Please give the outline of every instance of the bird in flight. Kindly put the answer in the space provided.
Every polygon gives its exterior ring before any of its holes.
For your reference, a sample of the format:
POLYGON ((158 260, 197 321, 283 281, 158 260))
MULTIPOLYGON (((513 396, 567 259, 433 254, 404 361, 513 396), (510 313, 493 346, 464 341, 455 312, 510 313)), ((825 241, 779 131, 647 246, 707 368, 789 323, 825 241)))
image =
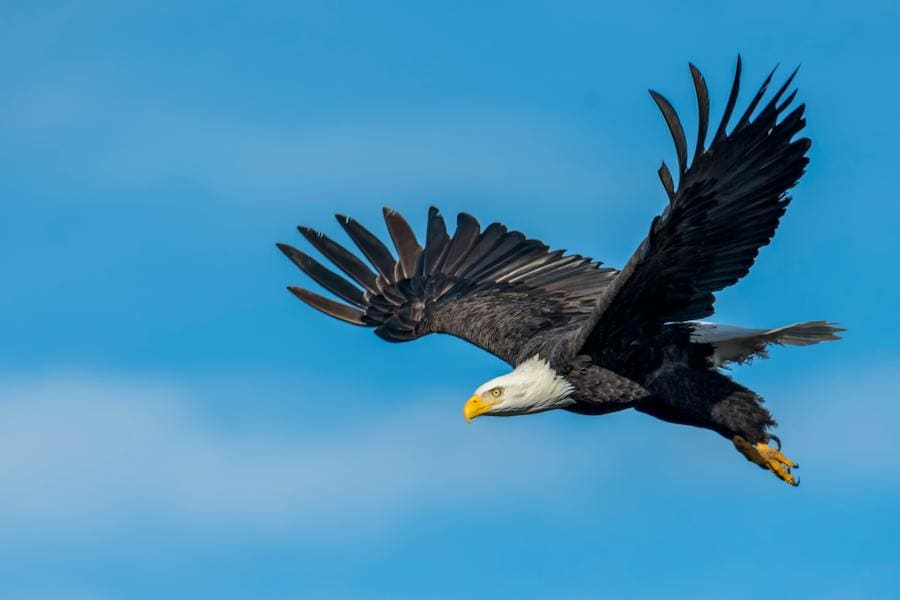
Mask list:
POLYGON ((741 76, 740 56, 720 125, 709 135, 709 94, 704 78, 694 65, 689 65, 698 104, 698 128, 692 160, 681 121, 671 104, 657 92, 649 92, 663 115, 674 142, 677 160, 677 184, 664 161, 657 172, 669 201, 627 264, 618 271, 592 259, 555 250, 497 222, 482 228, 473 216, 460 212, 452 237, 438 209, 429 209, 424 247, 419 243, 407 221, 395 211, 384 208, 384 220, 397 255, 356 220, 340 215, 336 218, 370 265, 331 239, 305 226, 298 230, 314 248, 344 273, 340 276, 296 248, 281 243, 277 246, 306 274, 341 302, 292 285, 288 289, 299 299, 330 316, 355 325, 369 327, 388 342, 407 342, 434 332, 457 336, 505 360, 514 370, 480 385, 462 409, 467 421, 483 415, 510 416, 560 409, 586 415, 601 415, 630 408, 666 421, 713 430, 731 441, 745 457, 792 486, 800 482, 792 471, 800 466, 781 453, 781 441, 770 431, 776 424, 760 396, 722 372, 727 365, 765 356, 770 344, 807 345, 837 338, 841 329, 823 320, 772 328, 752 329, 701 321, 714 313, 714 294, 746 276, 762 246, 768 245, 791 199, 788 193, 805 171, 810 139, 798 136, 805 124, 803 104, 793 106, 797 89, 788 92, 796 71, 763 103, 775 72, 771 72, 734 123, 741 76))

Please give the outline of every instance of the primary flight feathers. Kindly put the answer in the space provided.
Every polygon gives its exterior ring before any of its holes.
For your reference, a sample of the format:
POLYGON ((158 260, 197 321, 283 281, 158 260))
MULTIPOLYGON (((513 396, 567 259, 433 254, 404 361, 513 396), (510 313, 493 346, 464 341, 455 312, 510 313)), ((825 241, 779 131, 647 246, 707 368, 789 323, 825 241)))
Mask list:
POLYGON ((714 293, 732 284, 748 273, 761 247, 769 243, 791 198, 785 192, 796 184, 808 163, 809 138, 792 139, 805 126, 802 103, 779 120, 795 97, 796 90, 778 104, 796 74, 795 70, 754 118, 752 114, 764 96, 775 70, 767 77, 736 124, 728 131, 729 122, 738 96, 741 68, 739 57, 728 104, 709 148, 703 145, 708 124, 708 97, 705 81, 693 64, 691 70, 700 108, 699 131, 694 159, 688 167, 685 134, 675 111, 661 95, 650 92, 663 113, 675 143, 679 166, 678 188, 674 188, 665 162, 659 172, 670 201, 662 214, 653 220, 649 234, 600 300, 590 323, 595 327, 584 329, 575 346, 583 343, 624 345, 659 328, 662 324, 706 317, 713 313, 714 293))
POLYGON ((375 327, 376 333, 389 341, 407 341, 432 332, 454 334, 511 362, 524 341, 543 330, 587 318, 598 295, 615 275, 615 271, 578 255, 565 255, 563 251, 550 251, 547 246, 495 222, 482 230, 475 218, 461 212, 453 237, 448 236, 442 215, 434 207, 429 210, 425 246, 421 246, 402 215, 386 208, 383 215, 399 259, 395 260, 386 246, 355 220, 339 215, 338 220, 363 255, 370 260, 377 274, 341 246, 319 233, 301 226, 300 232, 324 255, 357 284, 339 276, 299 250, 283 243, 277 245, 291 260, 321 286, 349 304, 338 303, 303 288, 289 287, 301 300, 330 315, 354 324, 375 327))

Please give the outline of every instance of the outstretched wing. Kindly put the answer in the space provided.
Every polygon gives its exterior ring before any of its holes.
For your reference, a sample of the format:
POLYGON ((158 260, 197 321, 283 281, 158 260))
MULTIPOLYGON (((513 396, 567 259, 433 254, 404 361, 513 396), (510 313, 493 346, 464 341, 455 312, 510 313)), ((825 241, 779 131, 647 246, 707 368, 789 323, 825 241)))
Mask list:
POLYGON ((525 342, 550 329, 571 324, 589 316, 597 297, 616 273, 587 258, 549 250, 547 246, 495 222, 483 230, 469 214, 460 213, 455 234, 448 236, 443 218, 435 207, 429 210, 426 243, 421 247, 404 217, 386 207, 383 215, 398 256, 396 260, 383 242, 353 219, 338 215, 338 221, 375 270, 331 239, 304 226, 298 230, 318 251, 338 267, 347 277, 334 273, 303 252, 283 243, 277 246, 310 277, 344 302, 337 302, 300 287, 287 288, 306 303, 331 316, 356 325, 374 327, 377 334, 390 342, 409 341, 430 333, 444 333, 460 337, 514 364, 525 342))
POLYGON ((664 116, 675 143, 679 177, 677 190, 665 162, 658 171, 670 203, 653 222, 648 236, 601 297, 592 316, 568 343, 570 351, 615 352, 656 334, 663 323, 703 318, 713 313, 714 293, 732 284, 748 273, 761 247, 769 243, 790 200, 787 191, 796 184, 809 160, 805 155, 811 144, 808 138, 793 139, 805 125, 803 104, 784 114, 796 96, 796 89, 781 101, 796 74, 796 70, 754 117, 774 73, 773 69, 731 131, 727 132, 739 91, 741 63, 740 56, 725 112, 709 147, 705 147, 709 118, 709 99, 705 80, 693 64, 690 68, 699 106, 699 124, 693 161, 689 166, 687 144, 680 120, 670 103, 654 91, 649 92, 664 116))

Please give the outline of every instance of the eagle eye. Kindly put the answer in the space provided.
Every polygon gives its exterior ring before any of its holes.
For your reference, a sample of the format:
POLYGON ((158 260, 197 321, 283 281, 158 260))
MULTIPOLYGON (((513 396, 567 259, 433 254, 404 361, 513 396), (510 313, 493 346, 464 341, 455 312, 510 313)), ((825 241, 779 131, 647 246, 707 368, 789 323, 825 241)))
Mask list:
POLYGON ((503 393, 503 388, 501 387, 493 387, 489 392, 490 395, 495 398, 499 398, 503 393))

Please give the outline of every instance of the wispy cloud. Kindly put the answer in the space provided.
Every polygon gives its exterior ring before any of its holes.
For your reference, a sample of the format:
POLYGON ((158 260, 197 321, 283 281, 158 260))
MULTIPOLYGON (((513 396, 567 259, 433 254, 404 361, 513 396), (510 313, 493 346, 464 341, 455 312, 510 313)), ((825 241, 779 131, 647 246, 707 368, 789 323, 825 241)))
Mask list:
MULTIPOLYGON (((33 537, 97 536, 148 524, 165 527, 314 533, 322 530, 332 537, 348 531, 388 525, 420 503, 472 503, 519 492, 530 497, 552 497, 552 490, 575 475, 563 468, 573 448, 554 435, 537 435, 526 426, 487 432, 461 426, 441 427, 429 412, 402 416, 323 435, 273 433, 269 431, 224 431, 189 410, 190 401, 181 390, 140 382, 78 377, 53 377, 32 382, 5 382, 0 387, 0 475, 4 490, 0 498, 0 526, 7 533, 24 530, 33 537)), ((583 460, 599 473, 600 458, 583 460)))
MULTIPOLYGON (((417 412, 391 411, 378 419, 355 420, 339 431, 223 427, 204 417, 189 389, 134 379, 60 375, 34 379, 0 381, 0 526, 9 539, 81 541, 130 532, 144 527, 257 533, 264 535, 313 535, 335 540, 397 524, 419 510, 475 507, 516 498, 550 514, 602 484, 620 488, 653 463, 655 477, 668 473, 666 484, 682 489, 756 480, 755 486, 778 486, 738 457, 724 441, 711 434, 650 421, 621 420, 612 427, 562 427, 537 417, 477 423, 470 427, 427 410, 417 412)), ((897 413, 881 401, 897 379, 875 368, 864 387, 827 382, 783 392, 792 402, 779 402, 778 415, 789 425, 784 433, 787 453, 806 463, 802 473, 820 481, 876 482, 900 470, 900 448, 890 428, 897 413), (853 407, 840 399, 856 397, 853 407)))

